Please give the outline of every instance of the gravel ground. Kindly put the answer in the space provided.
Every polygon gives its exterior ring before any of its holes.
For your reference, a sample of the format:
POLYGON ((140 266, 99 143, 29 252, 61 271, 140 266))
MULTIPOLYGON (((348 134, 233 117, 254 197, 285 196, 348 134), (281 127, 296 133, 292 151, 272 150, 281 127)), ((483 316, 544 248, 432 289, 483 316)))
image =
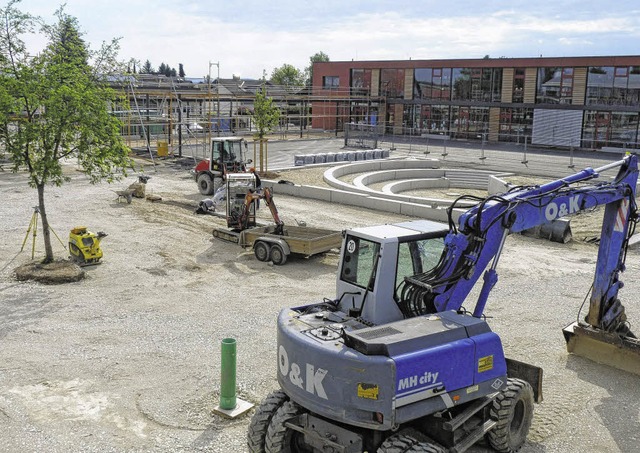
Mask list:
MULTIPOLYGON (((167 165, 150 174, 147 192, 163 197, 162 203, 135 199, 132 204, 118 203, 114 192, 135 180, 131 177, 116 186, 92 185, 72 165, 67 169, 72 181, 60 188, 47 188, 46 201, 52 227, 64 242, 70 229, 78 225, 105 231, 103 264, 87 269, 87 278, 77 283, 55 286, 16 282, 11 271, 31 258, 31 240, 20 250, 37 197, 22 175, 0 172, 0 343, 0 452, 244 452, 249 415, 230 421, 211 413, 218 401, 220 340, 229 337, 238 339, 238 396, 255 404, 276 387, 275 320, 279 309, 334 296, 337 252, 306 259, 294 259, 279 267, 256 261, 250 251, 212 239, 211 228, 224 225, 220 218, 192 214, 201 197, 186 171, 167 165)), ((518 236, 509 238, 499 266, 500 279, 485 310, 495 331, 501 335, 508 356, 545 368, 544 402, 537 405, 533 425, 523 452, 637 452, 640 420, 640 388, 637 377, 566 354, 561 328, 574 320, 593 277, 597 249, 593 245, 574 242, 564 245, 518 236)), ((302 219, 312 226, 338 229, 404 220, 399 216, 283 196, 275 200, 286 224, 302 219)), ((629 252, 621 297, 634 324, 639 325, 640 311, 631 295, 640 293, 638 252, 629 252)), ((54 238, 54 250, 60 258, 67 253, 54 238)), ((36 256, 42 256, 42 244, 38 238, 36 256)), ((259 213, 268 221, 268 211, 262 208, 259 213)), ((490 451, 480 445, 473 452, 490 451)))

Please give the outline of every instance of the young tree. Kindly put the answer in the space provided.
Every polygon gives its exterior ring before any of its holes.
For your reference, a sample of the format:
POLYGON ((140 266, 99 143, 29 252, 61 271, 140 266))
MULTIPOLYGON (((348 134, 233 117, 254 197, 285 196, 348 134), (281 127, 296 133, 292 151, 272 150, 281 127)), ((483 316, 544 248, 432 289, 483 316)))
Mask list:
POLYGON ((62 161, 74 156, 93 184, 104 179, 110 182, 121 178, 132 165, 127 149, 119 134, 120 121, 108 112, 108 104, 118 98, 106 82, 107 69, 114 69, 118 46, 116 41, 103 45, 99 51, 92 53, 81 37, 77 20, 64 13, 63 7, 56 12, 57 22, 52 25, 44 25, 41 32, 49 39, 46 48, 37 55, 30 54, 20 36, 35 31, 37 19, 28 14, 20 12, 15 6, 18 0, 11 0, 5 9, 0 9, 0 20, 3 25, 0 30, 0 142, 10 159, 13 173, 26 169, 30 186, 36 188, 46 255, 44 262, 51 262, 53 258, 49 225, 44 194, 46 185, 60 186, 70 179, 63 174, 62 161))
POLYGON ((266 150, 265 145, 266 141, 265 136, 270 132, 274 130, 278 123, 280 116, 280 110, 274 103, 272 98, 267 96, 265 85, 263 85, 256 93, 254 104, 254 114, 252 115, 253 121, 257 130, 256 137, 260 142, 260 172, 264 171, 263 164, 266 150))
POLYGON ((272 72, 270 81, 274 84, 278 85, 298 87, 304 86, 305 80, 305 76, 303 72, 293 66, 289 64, 283 64, 280 68, 275 68, 272 72))

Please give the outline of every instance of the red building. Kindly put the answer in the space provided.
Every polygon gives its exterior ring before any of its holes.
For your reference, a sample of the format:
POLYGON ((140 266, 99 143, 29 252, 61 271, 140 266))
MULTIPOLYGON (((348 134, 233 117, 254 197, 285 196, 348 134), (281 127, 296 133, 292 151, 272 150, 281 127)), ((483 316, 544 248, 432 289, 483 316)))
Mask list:
POLYGON ((526 142, 540 145, 589 148, 637 146, 640 109, 640 56, 611 56, 607 57, 520 58, 437 60, 318 62, 313 65, 312 127, 327 130, 344 130, 346 123, 357 123, 377 126, 380 133, 412 135, 436 134, 455 138, 526 142))

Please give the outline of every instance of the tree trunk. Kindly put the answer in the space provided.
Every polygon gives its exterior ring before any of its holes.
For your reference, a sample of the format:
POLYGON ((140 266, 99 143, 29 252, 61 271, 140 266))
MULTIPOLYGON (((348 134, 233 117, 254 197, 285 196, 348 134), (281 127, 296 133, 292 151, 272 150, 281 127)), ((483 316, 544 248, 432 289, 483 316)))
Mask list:
POLYGON ((260 138, 259 147, 259 153, 260 165, 259 165, 261 175, 264 171, 263 163, 264 161, 264 140, 261 136, 260 138))
POLYGON ((39 212, 41 216, 42 226, 42 232, 44 240, 45 250, 45 258, 42 263, 48 263, 52 262, 54 258, 53 253, 51 242, 51 238, 50 229, 46 213, 45 205, 44 200, 44 184, 37 184, 38 198, 38 206, 39 212))

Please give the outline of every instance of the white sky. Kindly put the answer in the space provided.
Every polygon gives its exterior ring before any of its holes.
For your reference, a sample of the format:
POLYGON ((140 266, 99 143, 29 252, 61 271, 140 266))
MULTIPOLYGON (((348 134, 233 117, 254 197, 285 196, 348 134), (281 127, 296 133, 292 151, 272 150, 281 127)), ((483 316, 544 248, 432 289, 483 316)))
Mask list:
MULTIPOLYGON (((268 77, 273 69, 287 63, 301 69, 309 65, 309 57, 320 51, 327 54, 331 61, 454 58, 565 56, 608 55, 640 55, 640 4, 636 0, 604 1, 598 0, 513 1, 357 0, 292 1, 288 0, 210 0, 154 1, 132 0, 66 0, 66 13, 76 17, 92 49, 97 49, 102 41, 121 36, 121 59, 150 60, 155 69, 163 62, 175 68, 182 62, 187 77, 203 77, 211 70, 212 78, 217 76, 218 67, 208 62, 219 63, 220 78, 229 78, 233 75, 249 78, 260 78, 265 70, 268 77)), ((41 17, 51 24, 55 19, 53 14, 60 4, 49 0, 23 0, 15 6, 21 10, 41 17)))

